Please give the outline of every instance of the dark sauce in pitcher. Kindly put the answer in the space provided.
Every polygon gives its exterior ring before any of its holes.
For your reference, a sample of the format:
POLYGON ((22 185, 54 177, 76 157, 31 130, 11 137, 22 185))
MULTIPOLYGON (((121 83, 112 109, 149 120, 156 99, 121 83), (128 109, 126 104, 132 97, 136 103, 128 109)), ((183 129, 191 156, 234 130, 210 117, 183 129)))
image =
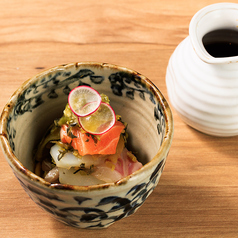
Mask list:
POLYGON ((204 46, 206 50, 211 56, 219 58, 222 57, 227 57, 238 56, 238 31, 233 30, 229 29, 220 29, 218 30, 212 31, 208 33, 203 37, 202 41, 204 46))

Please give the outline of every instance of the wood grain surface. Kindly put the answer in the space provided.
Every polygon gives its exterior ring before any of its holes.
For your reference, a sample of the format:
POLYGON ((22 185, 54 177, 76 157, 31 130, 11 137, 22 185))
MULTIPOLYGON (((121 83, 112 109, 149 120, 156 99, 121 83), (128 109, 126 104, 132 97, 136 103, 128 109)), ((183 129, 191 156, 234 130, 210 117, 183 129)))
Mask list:
MULTIPOLYGON (((72 62, 89 61, 105 62, 125 66, 135 70, 145 75, 154 82, 168 100, 165 81, 166 68, 170 57, 175 48, 188 34, 188 26, 193 15, 199 10, 207 5, 221 1, 207 0, 140 0, 102 1, 90 0, 85 1, 73 0, 66 1, 42 0, 0 0, 0 111, 14 92, 24 81, 45 69, 58 65, 72 62)), ((133 215, 117 222, 109 228, 102 230, 82 230, 67 226, 55 220, 37 206, 27 195, 14 176, 1 151, 0 160, 0 237, 4 238, 27 237, 60 237, 127 237, 238 237, 238 158, 237 154, 238 142, 238 137, 224 138, 213 137, 201 133, 187 126, 178 116, 172 107, 175 124, 175 131, 173 143, 159 184, 140 209, 133 215)))

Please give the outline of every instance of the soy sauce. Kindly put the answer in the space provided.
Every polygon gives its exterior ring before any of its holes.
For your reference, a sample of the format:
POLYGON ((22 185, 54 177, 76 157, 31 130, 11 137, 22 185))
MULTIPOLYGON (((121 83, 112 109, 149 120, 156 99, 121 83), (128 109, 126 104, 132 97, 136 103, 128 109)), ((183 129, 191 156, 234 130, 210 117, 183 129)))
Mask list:
POLYGON ((211 56, 219 58, 223 57, 227 57, 238 56, 238 31, 233 30, 229 29, 220 29, 218 30, 212 31, 208 33, 203 37, 202 41, 204 46, 206 50, 211 56))

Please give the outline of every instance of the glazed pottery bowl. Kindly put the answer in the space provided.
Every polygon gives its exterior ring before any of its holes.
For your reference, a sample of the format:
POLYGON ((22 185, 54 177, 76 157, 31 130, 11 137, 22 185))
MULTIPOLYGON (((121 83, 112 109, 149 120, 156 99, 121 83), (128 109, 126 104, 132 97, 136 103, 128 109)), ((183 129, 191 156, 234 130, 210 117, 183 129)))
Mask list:
POLYGON ((140 207, 159 182, 172 141, 173 133, 173 120, 170 108, 161 92, 145 77, 134 71, 113 65, 88 62, 64 65, 52 68, 39 74, 25 82, 13 95, 3 110, 1 117, 0 132, 1 146, 7 161, 22 186, 35 203, 48 212, 56 219, 69 225, 81 228, 103 228, 112 224, 116 221, 132 214, 140 207), (121 115, 123 121, 128 122, 128 131, 129 137, 128 146, 137 153, 138 160, 143 163, 143 167, 132 174, 116 182, 89 186, 75 186, 63 184, 51 184, 34 173, 34 152, 45 132, 55 119, 61 117, 70 91, 80 85, 89 85, 99 92, 109 96, 111 105, 117 114, 121 115))

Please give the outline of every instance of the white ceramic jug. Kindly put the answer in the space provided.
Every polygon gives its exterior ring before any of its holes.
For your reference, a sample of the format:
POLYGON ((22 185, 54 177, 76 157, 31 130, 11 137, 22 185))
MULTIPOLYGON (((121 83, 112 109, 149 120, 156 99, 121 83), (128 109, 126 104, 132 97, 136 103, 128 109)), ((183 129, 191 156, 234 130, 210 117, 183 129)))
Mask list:
MULTIPOLYGON (((175 50, 171 57, 167 68, 166 81, 169 99, 173 107, 179 115, 187 124, 204 133, 216 136, 231 136, 238 135, 238 53, 231 55, 225 48, 225 55, 219 56, 213 54, 209 54, 205 47, 205 38, 207 43, 217 43, 231 40, 236 42, 238 47, 238 36, 230 34, 231 30, 238 34, 238 4, 228 3, 219 3, 205 7, 195 14, 190 23, 189 28, 189 36, 181 42, 175 50), (216 34, 213 31, 218 30, 216 34), (225 33, 229 30, 229 34, 225 33), (204 38, 208 32, 209 34, 204 38)), ((215 48, 218 53, 221 48, 219 44, 215 48)), ((236 52, 233 48, 231 51, 236 52)), ((231 43, 235 46, 235 42, 231 43)))

